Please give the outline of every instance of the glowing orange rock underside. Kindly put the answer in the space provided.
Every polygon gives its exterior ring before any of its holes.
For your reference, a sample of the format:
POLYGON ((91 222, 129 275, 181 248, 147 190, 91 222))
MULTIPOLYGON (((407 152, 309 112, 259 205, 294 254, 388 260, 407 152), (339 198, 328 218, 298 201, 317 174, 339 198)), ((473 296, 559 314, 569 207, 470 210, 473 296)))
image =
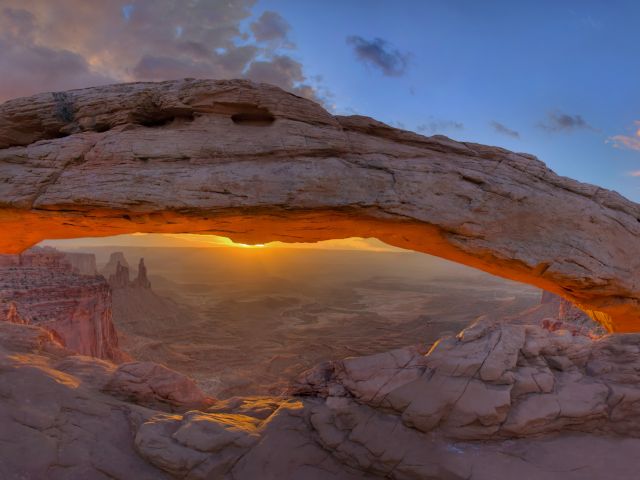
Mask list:
MULTIPOLYGON (((166 212, 138 215, 134 213, 103 210, 80 212, 51 211, 31 212, 5 209, 0 211, 0 221, 3 226, 0 236, 0 252, 17 253, 45 239, 53 239, 110 236, 137 232, 150 233, 190 233, 220 235, 241 243, 265 243, 271 241, 296 242, 311 242, 352 237, 372 237, 397 247, 429 254, 482 270, 495 275, 532 285, 566 297, 567 293, 557 284, 547 280, 521 262, 497 257, 488 251, 479 255, 475 252, 473 256, 459 250, 446 241, 437 227, 409 221, 388 221, 377 219, 355 217, 347 212, 317 211, 277 213, 257 211, 251 215, 235 213, 216 214, 205 218, 166 212)), ((640 332, 640 314, 624 303, 600 307, 580 302, 579 296, 571 299, 612 332, 640 332)))

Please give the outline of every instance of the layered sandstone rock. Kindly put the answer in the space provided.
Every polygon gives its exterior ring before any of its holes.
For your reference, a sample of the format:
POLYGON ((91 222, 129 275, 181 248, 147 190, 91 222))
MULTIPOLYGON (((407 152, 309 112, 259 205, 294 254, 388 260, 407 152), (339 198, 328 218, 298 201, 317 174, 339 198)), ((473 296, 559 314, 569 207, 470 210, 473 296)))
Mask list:
POLYGON ((122 361, 125 357, 118 347, 118 339, 112 320, 111 289, 102 276, 80 275, 69 262, 66 255, 52 248, 35 248, 21 255, 5 255, 0 262, 0 299, 8 305, 4 314, 6 320, 16 323, 24 323, 42 326, 58 336, 67 348, 81 354, 117 361, 122 361))
POLYGON ((0 106, 0 250, 16 253, 44 238, 118 234, 129 232, 189 232, 222 234, 246 243, 276 240, 301 242, 353 236, 376 237, 393 245, 429 253, 538 286, 585 306, 611 330, 626 331, 640 329, 640 292, 638 243, 640 207, 616 193, 556 175, 533 156, 437 136, 427 137, 399 130, 363 116, 334 117, 317 104, 267 85, 240 81, 185 80, 159 83, 139 83, 85 89, 9 101, 0 106))
POLYGON ((132 283, 132 287, 136 288, 149 289, 151 288, 151 284, 147 276, 147 269, 144 262, 144 258, 141 258, 139 262, 138 268, 138 272, 136 277, 132 283))
MULTIPOLYGON (((36 326, 1 322, 0 327, 0 458, 0 479, 19 479, 76 480, 80 478, 128 480, 132 478, 153 480, 174 478, 205 479, 215 478, 240 480, 301 478, 354 480, 369 477, 334 460, 313 440, 304 420, 302 403, 296 401, 259 399, 220 404, 208 411, 191 411, 171 414, 148 407, 155 402, 164 410, 163 399, 186 399, 184 386, 190 380, 159 365, 129 365, 119 367, 107 361, 76 355, 65 349, 48 331, 36 326), (140 383, 146 385, 145 395, 122 395, 140 370, 146 370, 140 383)), ((191 388, 190 395, 205 398, 201 391, 191 388)), ((184 404, 182 410, 192 405, 184 404)))
POLYGON ((212 403, 186 378, 159 365, 131 363, 119 367, 108 361, 76 355, 64 348, 48 331, 33 325, 0 322, 0 478, 95 479, 161 479, 166 478, 250 480, 326 479, 343 480, 370 479, 505 480, 516 478, 535 480, 636 479, 640 463, 637 456, 640 388, 637 335, 610 335, 595 339, 566 331, 550 331, 540 326, 490 322, 485 318, 456 336, 443 339, 428 352, 412 347, 369 357, 347 359, 317 368, 300 379, 298 398, 238 398, 212 403), (204 401, 199 410, 190 410, 193 398, 204 401))
POLYGON ((505 319, 511 323, 528 324, 534 324, 539 325, 549 330, 567 330, 574 334, 597 337, 607 332, 603 326, 593 319, 586 313, 567 300, 544 290, 542 293, 540 305, 537 306, 511 317, 505 319))
MULTIPOLYGON (((100 274, 109 279, 111 276, 116 274, 118 269, 118 264, 122 267, 130 268, 129 264, 123 252, 112 252, 106 265, 100 270, 100 274)), ((129 279, 127 276, 127 282, 129 279)))
POLYGON ((116 252, 111 254, 109 262, 102 271, 104 276, 107 278, 110 285, 114 290, 127 289, 151 289, 151 284, 147 276, 147 269, 143 257, 139 260, 137 277, 130 281, 130 271, 127 260, 122 252, 116 252))
POLYGON ((127 288, 130 286, 130 279, 129 268, 119 263, 118 263, 116 267, 115 273, 108 277, 108 282, 113 290, 127 288))
POLYGON ((9 301, 2 299, 4 300, 0 300, 0 322, 6 322, 18 324, 29 324, 28 320, 22 317, 19 313, 17 303, 13 301, 9 301))
POLYGON ((159 412, 119 400, 102 392, 103 385, 109 382, 116 368, 112 363, 88 357, 78 356, 63 348, 48 331, 34 325, 20 325, 0 322, 0 423, 0 479, 42 479, 61 480, 90 479, 168 479, 172 477, 143 460, 135 451, 131 430, 159 412))
POLYGON ((297 391, 301 394, 322 396, 343 405, 355 402, 394 413, 403 425, 425 433, 437 430, 449 438, 459 440, 481 440, 520 437, 557 432, 565 429, 606 432, 635 436, 640 414, 636 402, 640 395, 638 335, 608 335, 594 339, 568 330, 549 330, 540 326, 492 322, 483 318, 457 336, 442 338, 425 356, 412 347, 369 357, 353 358, 326 364, 305 374, 297 391))
POLYGON ((616 472, 597 471, 599 448, 608 451, 636 442, 640 413, 637 402, 640 395, 637 334, 603 336, 596 339, 566 330, 549 330, 540 326, 494 322, 484 318, 455 337, 442 338, 426 355, 412 347, 382 354, 328 363, 306 373, 297 388, 297 394, 326 399, 311 408, 310 422, 322 445, 344 463, 393 478, 563 478, 633 478, 633 467, 624 463, 616 466, 616 472), (504 460, 507 455, 515 455, 521 460, 514 465, 504 460), (563 448, 564 459, 549 453, 555 448, 563 448), (588 436, 569 432, 588 432, 588 436))
POLYGON ((86 275, 93 276, 98 274, 96 263, 96 258, 94 254, 87 253, 71 252, 65 252, 65 256, 71 265, 74 270, 78 273, 82 275, 86 275))
POLYGON ((182 411, 190 409, 203 409, 209 406, 214 400, 203 394, 194 381, 175 371, 161 365, 151 362, 129 362, 121 365, 115 370, 109 382, 105 385, 104 389, 115 396, 119 397, 153 408, 170 411, 182 411))

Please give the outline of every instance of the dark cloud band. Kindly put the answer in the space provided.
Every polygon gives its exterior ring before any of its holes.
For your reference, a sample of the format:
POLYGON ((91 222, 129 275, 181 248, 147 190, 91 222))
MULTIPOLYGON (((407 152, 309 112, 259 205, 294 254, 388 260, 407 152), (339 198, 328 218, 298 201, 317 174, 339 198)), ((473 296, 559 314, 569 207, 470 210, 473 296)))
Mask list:
POLYGON ((580 115, 572 115, 557 111, 549 113, 546 121, 539 123, 539 127, 550 132, 570 132, 576 130, 597 130, 584 120, 584 118, 580 115))
POLYGON ((408 64, 409 54, 400 52, 386 41, 380 38, 375 38, 370 41, 358 36, 349 36, 346 40, 347 44, 352 46, 358 59, 365 63, 373 66, 379 69, 384 75, 391 76, 402 76, 406 71, 408 64))
POLYGON ((494 130, 498 133, 514 138, 519 139, 521 134, 517 131, 508 127, 501 123, 494 120, 490 122, 490 124, 494 130))

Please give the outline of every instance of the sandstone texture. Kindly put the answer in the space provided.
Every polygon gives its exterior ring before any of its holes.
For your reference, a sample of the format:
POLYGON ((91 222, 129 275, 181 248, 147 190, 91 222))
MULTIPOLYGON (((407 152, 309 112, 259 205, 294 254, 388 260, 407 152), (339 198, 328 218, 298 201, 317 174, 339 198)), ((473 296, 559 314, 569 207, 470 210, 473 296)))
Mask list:
POLYGON ((640 292, 638 243, 640 207, 614 192, 558 176, 535 157, 439 136, 426 137, 359 116, 332 116, 319 105, 271 86, 239 81, 185 80, 159 83, 137 83, 45 94, 5 102, 0 108, 0 251, 16 253, 43 239, 141 232, 187 232, 220 234, 248 244, 276 240, 301 242, 353 236, 376 237, 392 245, 433 254, 551 291, 581 305, 613 332, 640 330, 640 292))
POLYGON ((305 407, 301 401, 282 399, 239 399, 232 402, 218 402, 206 411, 188 410, 194 398, 205 401, 199 405, 203 409, 213 403, 194 387, 190 379, 159 365, 133 363, 117 366, 107 361, 77 355, 64 348, 48 331, 37 326, 0 322, 0 478, 8 480, 147 479, 292 479, 296 478, 354 480, 364 478, 376 478, 344 465, 330 456, 313 440, 305 419, 305 407), (169 414, 165 399, 173 399, 169 414), (136 392, 125 400, 123 392, 136 392), (144 375, 140 383, 133 378, 140 374, 144 375), (148 408, 153 403, 161 409, 148 408))
POLYGON ((162 365, 151 362, 131 362, 120 365, 114 372, 108 384, 103 388, 113 395, 153 408, 170 411, 183 411, 187 409, 204 409, 212 403, 213 399, 206 397, 191 379, 162 365))
POLYGON ((79 267, 84 271, 91 271, 91 260, 82 257, 74 267, 65 254, 54 249, 37 247, 19 255, 0 255, 0 320, 41 326, 50 331, 69 349, 80 354, 116 361, 123 361, 127 356, 118 348, 118 337, 112 321, 112 303, 111 290, 104 278, 98 275, 83 275, 77 272, 79 267))
POLYGON ((132 362, 118 366, 108 361, 77 355, 67 349, 49 331, 34 325, 0 322, 0 473, 1 479, 130 479, 323 480, 327 479, 506 480, 515 478, 531 480, 635 479, 640 468, 638 426, 640 421, 637 334, 606 335, 594 338, 564 330, 548 330, 541 325, 494 322, 482 319, 456 336, 441 339, 427 354, 415 346, 372 356, 351 358, 319 366, 301 377, 292 397, 247 397, 216 401, 203 395, 190 379, 159 365, 146 362, 132 362))
POLYGON ((98 274, 95 255, 90 253, 69 252, 65 252, 65 257, 75 271, 82 275, 94 276, 98 274))
MULTIPOLYGON (((118 264, 122 267, 130 268, 130 265, 125 257, 123 252, 112 252, 106 265, 100 270, 100 274, 107 279, 116 274, 118 270, 118 264)), ((127 282, 129 279, 127 276, 127 282)))
POLYGON ((172 478, 147 463, 135 453, 131 430, 137 421, 141 423, 156 413, 143 407, 121 401, 100 391, 109 380, 117 366, 105 361, 76 355, 62 347, 48 331, 33 325, 22 325, 0 322, 0 441, 0 477, 7 480, 104 479, 147 479, 151 480, 172 478))
POLYGON ((144 262, 144 258, 140 258, 138 266, 137 276, 132 280, 131 279, 129 263, 122 252, 115 252, 110 255, 110 259, 101 272, 104 277, 108 279, 109 284, 113 290, 133 288, 136 289, 151 289, 151 284, 147 276, 147 269, 144 262))
MULTIPOLYGON (((508 472, 499 470, 506 464, 500 454, 493 458, 498 463, 492 467, 487 461, 497 451, 518 456, 520 465, 508 467, 519 478, 632 478, 631 467, 620 465, 625 474, 588 471, 598 460, 586 457, 579 461, 583 466, 573 471, 560 467, 554 472, 543 473, 542 465, 533 460, 540 445, 571 444, 569 457, 575 454, 585 438, 576 432, 590 432, 588 443, 608 442, 605 437, 624 444, 637 437, 638 408, 638 337, 634 334, 601 336, 595 339, 565 330, 547 330, 541 326, 491 322, 485 317, 455 337, 442 338, 425 356, 412 347, 368 357, 354 358, 328 363, 306 373, 295 391, 299 394, 325 398, 325 402, 312 408, 310 420, 324 446, 349 465, 359 465, 391 478, 510 478, 508 472)), ((564 466, 575 462, 578 458, 566 458, 564 466)), ((589 455, 594 447, 586 447, 589 455)))

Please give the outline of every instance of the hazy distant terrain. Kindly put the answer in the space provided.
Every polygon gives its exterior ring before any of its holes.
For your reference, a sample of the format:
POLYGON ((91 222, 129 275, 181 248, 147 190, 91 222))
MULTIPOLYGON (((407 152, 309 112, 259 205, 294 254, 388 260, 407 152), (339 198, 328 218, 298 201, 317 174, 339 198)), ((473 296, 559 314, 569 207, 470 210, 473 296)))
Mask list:
POLYGON ((446 331, 458 331, 478 316, 485 314, 503 316, 517 313, 537 303, 541 294, 537 289, 493 277, 471 269, 418 253, 294 249, 92 247, 81 250, 95 252, 100 267, 114 250, 123 251, 130 264, 136 265, 139 257, 145 257, 153 292, 114 291, 114 321, 121 334, 123 347, 137 358, 157 361, 193 376, 210 394, 220 396, 282 393, 292 377, 322 361, 380 352, 412 344, 429 345, 446 331))

